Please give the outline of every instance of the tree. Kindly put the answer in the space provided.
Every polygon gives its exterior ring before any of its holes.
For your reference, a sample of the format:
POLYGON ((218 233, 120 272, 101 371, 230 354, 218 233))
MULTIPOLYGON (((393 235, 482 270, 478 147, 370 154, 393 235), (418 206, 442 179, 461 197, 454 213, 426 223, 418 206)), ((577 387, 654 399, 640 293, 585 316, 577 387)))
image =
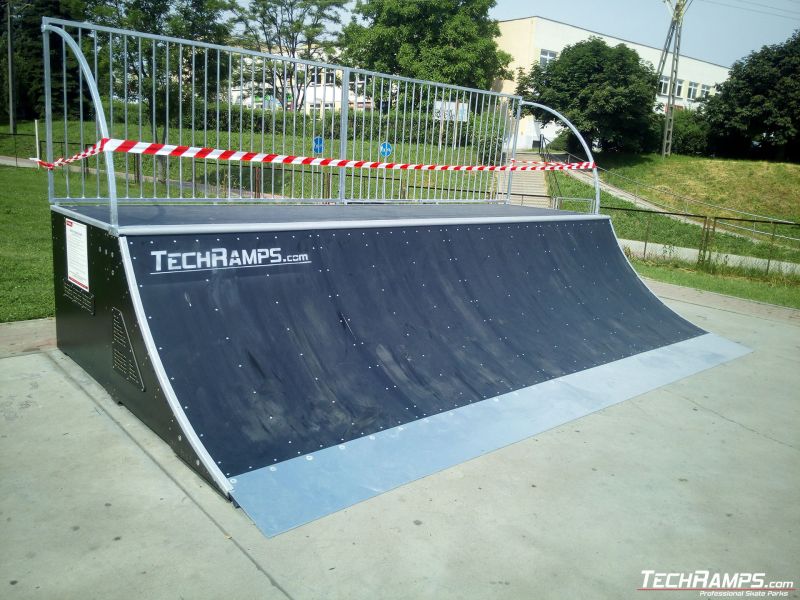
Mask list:
MULTIPOLYGON (((83 3, 76 0, 28 0, 24 2, 12 2, 12 31, 14 50, 13 62, 14 70, 14 89, 16 116, 20 121, 41 117, 44 112, 44 77, 43 70, 41 21, 43 16, 77 20, 85 18, 83 3)), ((8 80, 7 63, 3 61, 6 68, 0 70, 0 106, 6 114, 8 110, 8 80)), ((57 48, 51 46, 51 68, 55 74, 61 72, 61 55, 57 48)), ((54 94, 60 90, 61 82, 60 78, 53 78, 54 94)), ((8 42, 6 30, 3 26, 2 45, 4 51, 8 42)), ((4 1, 2 7, 2 14, 5 19, 6 5, 9 0, 4 1)), ((72 72, 76 69, 70 65, 67 72, 72 72)))
POLYGON ((90 0, 87 4, 87 10, 93 22, 103 25, 124 29, 128 29, 155 34, 164 35, 169 33, 168 28, 171 0, 90 0))
POLYGON ((717 86, 717 94, 708 98, 704 108, 710 129, 712 150, 719 154, 735 156, 747 156, 752 155, 800 161, 800 29, 784 43, 765 47, 734 63, 728 80, 717 86))
MULTIPOLYGON (((709 129, 706 116, 701 108, 697 110, 676 110, 674 117, 672 147, 672 153, 690 155, 704 155, 708 153, 708 143, 709 129)), ((663 131, 663 116, 660 121, 662 125, 659 131, 663 131)))
MULTIPOLYGON (((249 7, 239 10, 238 21, 244 27, 245 42, 255 49, 282 56, 307 60, 322 60, 332 52, 334 38, 333 32, 341 21, 339 11, 345 8, 348 0, 252 0, 249 7)), ((283 66, 275 71, 276 94, 287 108, 296 109, 303 105, 307 81, 306 70, 293 64, 287 64, 284 71, 283 66)))
MULTIPOLYGON (((516 93, 527 100, 538 102, 553 108, 565 115, 576 127, 588 142, 603 150, 639 152, 650 148, 652 123, 656 117, 654 112, 656 93, 657 76, 652 66, 642 61, 636 51, 622 45, 611 47, 599 38, 591 38, 565 48, 559 56, 544 67, 534 63, 527 75, 520 69, 516 93)), ((551 114, 535 111, 536 116, 546 124, 556 119, 551 114)), ((577 149, 574 139, 570 144, 570 149, 577 149)))
POLYGON ((174 5, 174 11, 169 21, 169 29, 172 35, 190 40, 216 44, 226 44, 231 34, 232 24, 229 19, 225 19, 225 13, 234 9, 236 5, 232 0, 178 0, 174 5))
POLYGON ((381 72, 488 90, 496 78, 511 77, 506 68, 512 57, 499 50, 495 38, 500 35, 497 22, 489 18, 488 12, 495 4, 495 0, 358 0, 354 10, 354 18, 343 30, 340 43, 343 49, 342 59, 349 65, 381 72))

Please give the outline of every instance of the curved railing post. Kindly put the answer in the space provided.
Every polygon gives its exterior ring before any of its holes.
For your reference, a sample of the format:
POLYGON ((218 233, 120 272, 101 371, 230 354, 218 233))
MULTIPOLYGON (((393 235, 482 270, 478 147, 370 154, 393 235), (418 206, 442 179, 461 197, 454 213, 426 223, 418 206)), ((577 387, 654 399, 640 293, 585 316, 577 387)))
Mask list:
MULTIPOLYGON (((95 109, 95 115, 102 139, 110 137, 102 101, 92 72, 81 49, 75 41, 63 28, 52 25, 45 16, 42 23, 42 28, 45 50, 48 54, 45 65, 49 67, 49 32, 54 33, 61 37, 66 44, 73 52, 82 72, 95 109)), ((103 152, 106 164, 106 171, 108 183, 109 205, 110 214, 109 223, 112 229, 116 230, 118 226, 118 206, 115 174, 112 154, 108 152, 103 152)), ((49 68, 45 74, 46 86, 46 101, 47 141, 48 161, 52 162, 52 118, 49 93, 50 81, 49 68)))
MULTIPOLYGON (((524 101, 521 104, 541 109, 546 111, 552 114, 567 125, 580 142, 586 154, 588 161, 594 163, 594 159, 589 147, 583 137, 577 129, 565 116, 553 109, 539 103, 524 101)), ((592 169, 595 188, 595 198, 592 212, 595 214, 599 213, 600 205, 600 188, 598 172, 596 166, 592 169)))
MULTIPOLYGON (((514 116, 515 121, 512 144, 511 155, 511 160, 508 162, 513 166, 516 158, 517 146, 521 118, 522 102, 521 100, 517 102, 516 112, 514 116)), ((508 171, 507 192, 505 204, 510 204, 510 200, 512 188, 512 183, 513 171, 508 171)))

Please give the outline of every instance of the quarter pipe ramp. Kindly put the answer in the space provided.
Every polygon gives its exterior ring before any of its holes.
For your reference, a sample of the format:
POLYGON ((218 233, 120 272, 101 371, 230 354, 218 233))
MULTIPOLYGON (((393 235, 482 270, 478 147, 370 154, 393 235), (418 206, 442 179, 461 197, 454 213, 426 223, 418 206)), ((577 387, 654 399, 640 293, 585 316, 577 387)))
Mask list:
POLYGON ((266 535, 276 534, 395 487, 744 354, 748 350, 704 331, 676 315, 649 292, 620 252, 608 218, 508 206, 454 207, 245 207, 161 207, 126 207, 118 233, 104 229, 99 208, 55 209, 53 216, 59 344, 172 446, 187 463, 241 505, 266 535), (87 226, 87 285, 74 277, 79 251, 67 223, 87 226))

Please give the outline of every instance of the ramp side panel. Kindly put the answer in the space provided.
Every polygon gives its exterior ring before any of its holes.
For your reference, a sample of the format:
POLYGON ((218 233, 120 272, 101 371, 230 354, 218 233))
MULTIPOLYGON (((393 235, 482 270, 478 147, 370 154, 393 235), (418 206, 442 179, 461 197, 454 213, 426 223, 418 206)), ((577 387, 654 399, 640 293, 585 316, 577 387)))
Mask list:
POLYGON ((701 335, 702 331, 667 309, 635 276, 619 250, 607 219, 581 221, 188 235, 129 237, 129 246, 144 311, 171 384, 198 436, 228 478, 382 431, 701 335), (253 250, 268 258, 252 264, 253 250))
POLYGON ((51 212, 57 345, 59 349, 72 359, 105 388, 115 401, 123 405, 170 445, 176 454, 208 481, 214 483, 208 472, 196 464, 196 455, 184 439, 165 398, 143 338, 141 327, 134 310, 118 238, 90 222, 79 221, 81 216, 60 208, 51 212), (65 224, 66 218, 86 225, 88 291, 75 291, 67 281, 67 262, 65 224))

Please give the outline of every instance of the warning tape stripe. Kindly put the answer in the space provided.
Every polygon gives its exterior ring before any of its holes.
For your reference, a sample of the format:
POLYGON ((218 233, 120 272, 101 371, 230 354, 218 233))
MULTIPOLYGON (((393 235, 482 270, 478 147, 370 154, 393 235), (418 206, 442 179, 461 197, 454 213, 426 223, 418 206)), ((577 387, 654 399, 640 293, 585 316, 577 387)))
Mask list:
POLYGON ((50 170, 105 152, 113 152, 161 156, 274 164, 302 165, 397 170, 448 171, 540 171, 563 170, 584 170, 593 169, 597 166, 592 162, 568 163, 537 163, 524 166, 444 165, 399 163, 296 156, 238 151, 143 142, 139 141, 104 138, 95 144, 69 158, 59 158, 51 164, 36 158, 29 159, 50 170))

